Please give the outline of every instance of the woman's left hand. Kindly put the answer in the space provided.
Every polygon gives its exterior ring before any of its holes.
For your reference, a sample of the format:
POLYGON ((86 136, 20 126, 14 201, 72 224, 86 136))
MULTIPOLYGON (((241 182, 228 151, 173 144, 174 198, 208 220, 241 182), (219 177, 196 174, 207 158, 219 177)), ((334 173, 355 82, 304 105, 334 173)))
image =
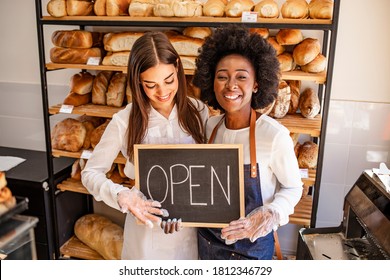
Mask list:
POLYGON ((250 239, 251 242, 253 242, 259 238, 265 236, 273 230, 276 230, 279 223, 279 215, 273 208, 262 206, 255 209, 244 218, 240 218, 239 220, 232 221, 229 225, 221 230, 221 238, 225 240, 225 243, 229 245, 234 243, 238 240, 246 238, 250 239))

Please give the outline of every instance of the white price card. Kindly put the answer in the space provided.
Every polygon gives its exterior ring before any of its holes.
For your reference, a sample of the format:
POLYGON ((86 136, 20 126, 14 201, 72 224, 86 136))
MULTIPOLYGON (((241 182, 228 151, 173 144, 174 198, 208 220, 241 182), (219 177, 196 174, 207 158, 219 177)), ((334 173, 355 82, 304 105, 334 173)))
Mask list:
POLYGON ((92 150, 83 150, 81 154, 80 158, 84 159, 88 159, 90 158, 92 154, 92 150))
POLYGON ((89 57, 87 63, 87 65, 100 65, 100 62, 101 58, 99 57, 89 57))
POLYGON ((300 169, 300 174, 302 179, 306 179, 309 178, 308 169, 300 169))
POLYGON ((61 107, 59 112, 62 113, 66 113, 71 114, 73 110, 74 106, 73 105, 69 105, 63 104, 61 107))
POLYGON ((257 22, 258 13, 256 12, 244 11, 242 14, 241 21, 244 22, 257 22))

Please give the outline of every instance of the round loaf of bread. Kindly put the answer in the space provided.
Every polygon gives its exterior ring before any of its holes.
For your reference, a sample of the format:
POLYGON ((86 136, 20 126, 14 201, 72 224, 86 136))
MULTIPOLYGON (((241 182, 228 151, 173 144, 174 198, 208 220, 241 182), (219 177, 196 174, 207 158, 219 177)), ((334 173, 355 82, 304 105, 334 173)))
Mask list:
POLYGON ((203 4, 203 15, 206 16, 219 17, 223 17, 225 12, 224 12, 227 2, 226 0, 209 0, 203 4))
POLYGON ((272 37, 268 37, 267 40, 275 50, 276 51, 276 55, 278 55, 282 54, 285 50, 284 46, 283 46, 279 44, 274 36, 270 36, 272 37))
POLYGON ((303 143, 299 149, 298 162, 299 167, 302 168, 316 168, 317 164, 318 156, 318 145, 315 143, 311 141, 307 141, 303 143))
POLYGON ((277 41, 280 45, 295 45, 300 43, 303 39, 303 35, 300 29, 280 29, 275 36, 277 41))
POLYGON ((310 18, 315 19, 332 19, 333 13, 333 0, 311 0, 309 4, 309 14, 310 18))
POLYGON ((70 91, 81 95, 83 95, 91 92, 92 90, 93 83, 95 76, 88 72, 82 72, 75 74, 71 77, 70 82, 70 91))
POLYGON ((178 1, 174 1, 172 7, 175 16, 178 17, 193 17, 202 16, 203 14, 203 8, 201 3, 197 1, 182 1, 184 2, 178 1))
POLYGON ((183 29, 183 35, 194 38, 203 39, 204 39, 212 34, 212 31, 210 27, 187 27, 183 29))
POLYGON ((254 2, 251 0, 233 0, 229 1, 225 8, 225 13, 227 17, 241 17, 243 12, 246 11, 251 11, 254 6, 254 2))
POLYGON ((290 89, 287 83, 287 82, 282 80, 279 84, 279 88, 277 97, 275 101, 275 103, 269 115, 270 116, 274 118, 283 118, 287 113, 289 109, 290 99, 291 98, 290 89))
POLYGON ((258 13, 258 17, 263 18, 278 18, 279 16, 279 9, 278 5, 275 0, 262 0, 254 6, 254 12, 256 12, 258 13))
POLYGON ((50 0, 47 5, 47 11, 51 16, 56 17, 62 17, 67 16, 66 5, 66 0, 50 0))
POLYGON ((314 91, 314 90, 310 88, 306 88, 300 95, 299 100, 299 108, 302 115, 306 118, 312 119, 316 117, 319 113, 321 108, 320 106, 320 102, 318 96, 314 91))
POLYGON ((311 38, 305 38, 302 42, 295 46, 293 52, 293 57, 296 64, 301 66, 309 63, 315 59, 320 52, 321 50, 321 46, 318 40, 319 39, 311 38))
POLYGON ((86 134, 86 129, 84 125, 79 121, 75 119, 71 118, 66 118, 55 125, 52 131, 51 136, 51 142, 53 149, 57 149, 62 150, 73 152, 78 152, 82 147, 85 140, 86 134))
POLYGON ((269 29, 267 28, 250 28, 249 31, 255 33, 259 34, 261 36, 265 39, 267 39, 269 36, 269 29))
POLYGON ((95 148, 96 144, 97 145, 101 138, 106 128, 109 123, 109 119, 107 119, 104 123, 95 128, 92 132, 90 138, 92 148, 95 148))
POLYGON ((314 60, 313 60, 307 64, 301 66, 301 70, 306 72, 313 73, 318 73, 323 71, 326 69, 327 61, 326 57, 320 53, 319 53, 314 60))
POLYGON ((306 0, 286 0, 283 4, 281 8, 281 13, 283 18, 302 19, 308 18, 309 16, 309 6, 306 0))
POLYGON ((129 6, 129 10, 128 11, 130 16, 137 17, 146 17, 153 16, 153 10, 155 3, 155 1, 153 0, 132 0, 129 6))
POLYGON ((295 64, 291 53, 287 52, 283 52, 283 53, 277 56, 280 66, 280 71, 282 72, 291 71, 295 69, 295 64))

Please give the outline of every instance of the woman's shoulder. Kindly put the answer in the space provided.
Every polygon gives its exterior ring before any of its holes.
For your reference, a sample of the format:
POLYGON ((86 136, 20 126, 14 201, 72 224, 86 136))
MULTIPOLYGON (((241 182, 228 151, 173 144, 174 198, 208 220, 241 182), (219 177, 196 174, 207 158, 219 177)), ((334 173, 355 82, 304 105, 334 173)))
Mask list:
POLYGON ((132 103, 130 103, 113 115, 112 119, 115 119, 123 121, 127 123, 129 119, 130 111, 131 111, 132 103))
POLYGON ((197 109, 202 109, 206 107, 206 105, 200 100, 196 98, 188 96, 188 99, 195 105, 197 109))

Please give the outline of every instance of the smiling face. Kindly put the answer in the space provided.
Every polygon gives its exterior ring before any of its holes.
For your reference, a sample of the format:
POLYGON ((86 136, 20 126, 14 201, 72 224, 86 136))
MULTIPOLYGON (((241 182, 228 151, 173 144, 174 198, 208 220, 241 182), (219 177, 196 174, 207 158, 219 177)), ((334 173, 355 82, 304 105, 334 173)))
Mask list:
POLYGON ((159 112, 166 117, 168 117, 171 111, 174 106, 174 98, 177 92, 178 88, 178 83, 177 70, 173 64, 161 64, 161 63, 156 66, 150 68, 140 74, 140 78, 142 86, 145 92, 149 99, 152 106, 159 112))
POLYGON ((251 62, 243 56, 236 54, 231 54, 221 59, 217 64, 214 82, 214 91, 218 102, 225 111, 227 117, 233 115, 237 117, 245 117, 249 116, 251 108, 252 93, 257 91, 257 84, 255 80, 255 74, 253 66, 251 62))

